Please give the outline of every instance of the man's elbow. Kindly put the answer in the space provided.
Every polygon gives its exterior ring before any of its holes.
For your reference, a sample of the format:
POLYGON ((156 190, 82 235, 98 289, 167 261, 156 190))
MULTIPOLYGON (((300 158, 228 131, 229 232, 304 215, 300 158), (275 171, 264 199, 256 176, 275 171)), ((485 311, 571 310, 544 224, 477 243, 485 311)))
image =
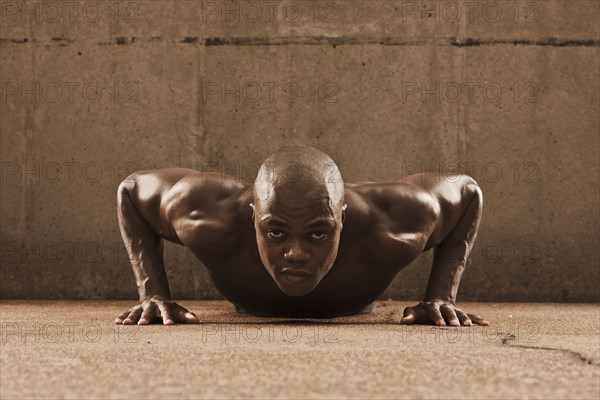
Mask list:
POLYGON ((119 199, 122 195, 130 193, 134 188, 138 178, 137 173, 136 171, 125 178, 119 185, 117 191, 117 195, 119 199))
POLYGON ((472 177, 468 177, 469 181, 465 187, 465 196, 469 198, 470 202, 474 202, 478 203, 482 208, 483 204, 483 193, 481 188, 477 182, 472 177))

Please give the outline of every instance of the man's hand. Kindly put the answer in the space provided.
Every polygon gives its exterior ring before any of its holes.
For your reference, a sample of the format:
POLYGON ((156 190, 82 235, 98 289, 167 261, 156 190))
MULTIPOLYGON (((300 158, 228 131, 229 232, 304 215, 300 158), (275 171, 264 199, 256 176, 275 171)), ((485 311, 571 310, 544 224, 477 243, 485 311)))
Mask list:
POLYGON ((161 296, 154 295, 147 298, 139 305, 135 306, 118 316, 115 320, 116 324, 130 325, 134 324, 143 325, 147 325, 155 318, 162 318, 163 325, 172 325, 176 323, 200 323, 195 314, 180 306, 173 301, 161 296))
POLYGON ((490 323, 479 316, 472 314, 468 314, 458 308, 451 302, 440 300, 434 300, 432 301, 424 301, 415 306, 405 308, 401 324, 433 324, 439 326, 444 326, 448 325, 453 326, 470 326, 474 324, 484 326, 490 323))

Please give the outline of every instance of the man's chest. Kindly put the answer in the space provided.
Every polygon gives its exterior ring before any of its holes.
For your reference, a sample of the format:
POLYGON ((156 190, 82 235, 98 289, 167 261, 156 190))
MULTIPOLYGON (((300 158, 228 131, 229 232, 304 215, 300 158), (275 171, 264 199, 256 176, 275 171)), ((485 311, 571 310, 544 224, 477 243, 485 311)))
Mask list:
MULTIPOLYGON (((252 239, 238 242, 228 247, 221 247, 220 255, 204 261, 209 270, 213 282, 216 288, 226 299, 247 310, 272 315, 290 314, 307 315, 351 313, 366 306, 379 297, 391 282, 395 274, 393 259, 377 260, 377 252, 373 253, 360 243, 351 241, 341 242, 337 257, 331 269, 314 290, 307 295, 299 297, 291 297, 284 294, 278 287, 263 265, 252 239)), ((215 250, 213 256, 220 253, 215 250)))

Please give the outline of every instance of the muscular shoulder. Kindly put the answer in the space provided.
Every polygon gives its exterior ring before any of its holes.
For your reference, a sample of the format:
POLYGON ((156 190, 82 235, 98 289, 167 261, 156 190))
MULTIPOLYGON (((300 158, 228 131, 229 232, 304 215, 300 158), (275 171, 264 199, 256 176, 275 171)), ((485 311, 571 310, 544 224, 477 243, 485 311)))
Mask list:
POLYGON ((240 195, 247 190, 247 186, 231 180, 223 180, 220 175, 202 173, 198 172, 184 177, 172 186, 162 199, 161 204, 161 209, 166 219, 172 221, 179 218, 189 218, 197 220, 210 216, 215 217, 222 216, 224 212, 233 212, 235 208, 239 206, 240 199, 240 195))
POLYGON ((166 168, 164 169, 139 171, 132 174, 122 181, 118 189, 117 197, 129 196, 135 206, 136 210, 143 219, 157 232, 162 234, 168 230, 168 224, 161 218, 160 207, 162 201, 173 185, 184 177, 191 174, 197 173, 197 171, 183 168, 166 168))
POLYGON ((406 177, 404 181, 421 188, 431 195, 440 204, 442 212, 452 211, 456 209, 463 209, 471 200, 475 196, 482 198, 482 192, 476 181, 471 177, 467 175, 461 174, 420 173, 406 177))
POLYGON ((482 192, 476 181, 468 175, 458 174, 423 173, 409 176, 404 180, 420 187, 433 197, 439 205, 439 217, 435 229, 432 234, 431 243, 434 245, 442 240, 450 233, 459 222, 466 209, 473 200, 475 200, 482 204, 483 198, 482 192))
POLYGON ((417 185, 406 182, 387 182, 385 183, 375 183, 364 185, 359 190, 377 212, 387 220, 394 225, 402 225, 403 229, 411 230, 413 229, 418 230, 423 223, 430 223, 438 218, 440 211, 440 205, 438 200, 427 190, 417 185))

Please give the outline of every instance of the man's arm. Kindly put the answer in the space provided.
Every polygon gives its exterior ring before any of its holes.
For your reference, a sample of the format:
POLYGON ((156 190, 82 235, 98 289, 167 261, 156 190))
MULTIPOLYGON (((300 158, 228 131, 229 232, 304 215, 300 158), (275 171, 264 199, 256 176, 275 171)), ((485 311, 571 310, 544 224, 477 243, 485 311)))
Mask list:
POLYGON ((163 261, 163 240, 140 215, 132 199, 132 195, 136 184, 134 178, 123 181, 119 187, 117 199, 117 208, 120 231, 135 275, 140 302, 144 301, 149 296, 158 295, 167 298, 171 297, 170 290, 163 261))
POLYGON ((116 318, 115 323, 147 325, 154 317, 161 317, 164 324, 168 325, 178 322, 198 323, 196 316, 172 301, 167 277, 163 261, 163 241, 156 230, 156 226, 165 225, 164 221, 160 221, 160 213, 157 206, 160 202, 162 196, 172 183, 190 172, 187 170, 172 170, 157 171, 146 184, 143 189, 143 200, 138 199, 138 177, 135 173, 120 184, 117 196, 119 226, 131 263, 134 272, 141 304, 130 309, 116 318), (141 209, 153 215, 154 220, 150 223, 141 216, 141 209))
POLYGON ((449 325, 453 326, 470 325, 474 322, 479 325, 488 325, 489 323, 479 316, 467 313, 455 306, 457 292, 468 256, 474 244, 482 214, 483 198, 481 189, 473 179, 467 176, 442 177, 442 183, 434 185, 428 188, 441 204, 441 218, 442 224, 436 231, 433 238, 434 242, 439 242, 435 248, 433 263, 424 300, 418 306, 405 308, 404 317, 401 323, 433 323, 437 325, 449 325), (441 241, 435 238, 435 234, 444 236, 441 241))

